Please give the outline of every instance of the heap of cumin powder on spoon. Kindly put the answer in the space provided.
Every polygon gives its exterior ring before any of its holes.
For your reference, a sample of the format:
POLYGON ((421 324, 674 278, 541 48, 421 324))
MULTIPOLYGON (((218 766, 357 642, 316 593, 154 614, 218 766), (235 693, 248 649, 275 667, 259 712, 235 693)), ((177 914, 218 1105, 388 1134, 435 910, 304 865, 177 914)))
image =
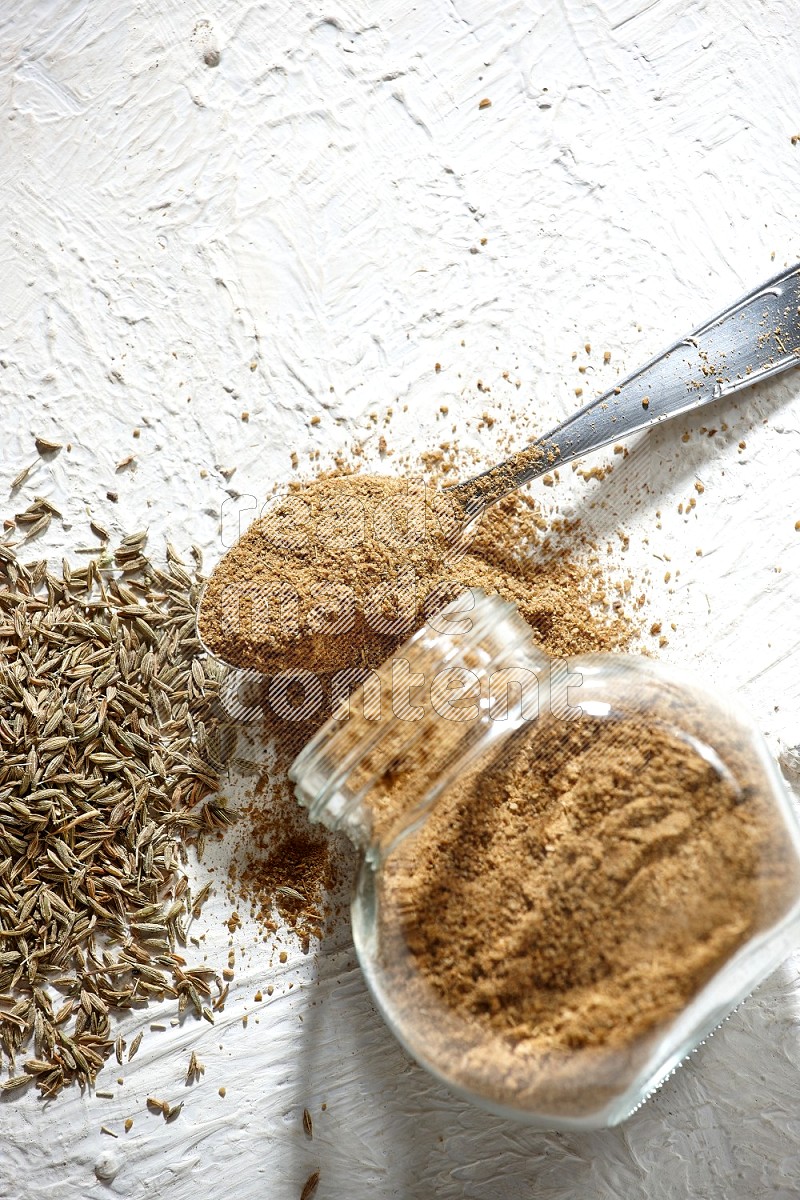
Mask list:
POLYGON ((545 648, 556 654, 570 654, 625 645, 631 627, 611 609, 600 567, 575 550, 554 545, 552 531, 572 534, 577 542, 576 523, 556 522, 549 526, 528 494, 515 493, 488 509, 475 525, 464 530, 462 512, 445 490, 395 477, 351 474, 295 485, 287 495, 270 507, 219 563, 206 589, 198 620, 204 644, 227 663, 272 674, 296 667, 325 674, 360 666, 378 666, 431 614, 466 588, 479 588, 514 602, 545 648))

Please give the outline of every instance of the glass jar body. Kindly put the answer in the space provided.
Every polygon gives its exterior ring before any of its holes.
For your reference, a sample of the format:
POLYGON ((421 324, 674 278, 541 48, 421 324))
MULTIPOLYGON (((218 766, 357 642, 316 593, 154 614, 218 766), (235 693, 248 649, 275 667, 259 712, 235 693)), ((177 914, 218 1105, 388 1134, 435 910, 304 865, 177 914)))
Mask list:
POLYGON ((348 829, 365 851, 353 912, 354 939, 362 968, 379 1010, 409 1053, 452 1089, 487 1108, 547 1128, 596 1128, 622 1121, 794 946, 799 928, 798 822, 767 751, 746 717, 733 706, 645 660, 627 656, 588 656, 572 662, 572 684, 536 650, 523 624, 501 602, 480 597, 468 636, 422 631, 403 648, 411 675, 423 677, 412 705, 391 706, 373 723, 358 710, 346 724, 324 730, 297 761, 298 796, 327 824, 348 829), (461 681, 461 719, 432 702, 442 670, 461 681), (538 683, 535 715, 523 694, 534 675, 538 683), (682 976, 681 959, 697 960, 682 976))

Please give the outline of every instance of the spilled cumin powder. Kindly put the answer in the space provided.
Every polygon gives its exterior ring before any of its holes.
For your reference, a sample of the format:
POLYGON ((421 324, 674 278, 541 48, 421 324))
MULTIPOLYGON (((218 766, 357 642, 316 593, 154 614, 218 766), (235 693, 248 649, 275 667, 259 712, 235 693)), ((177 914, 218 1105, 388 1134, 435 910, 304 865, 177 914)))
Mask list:
POLYGON ((354 474, 319 479, 297 486, 258 520, 226 555, 209 581, 200 611, 199 626, 204 643, 228 663, 272 674, 294 668, 326 673, 381 663, 431 614, 466 588, 480 588, 514 602, 545 648, 561 655, 621 647, 630 637, 630 627, 611 607, 599 561, 582 561, 579 524, 562 519, 548 523, 530 496, 518 492, 489 508, 473 527, 463 530, 463 510, 447 491, 399 478, 354 474))
POLYGON ((331 700, 329 690, 322 710, 299 721, 284 721, 270 709, 267 681, 255 679, 249 682, 248 704, 260 707, 263 715, 260 739, 266 752, 258 781, 248 802, 239 808, 240 819, 232 837, 232 854, 228 868, 231 901, 245 901, 251 917, 267 936, 289 930, 297 939, 304 954, 309 952, 312 942, 322 942, 339 933, 339 919, 348 913, 356 864, 349 841, 310 822, 306 811, 298 806, 288 775, 289 765, 330 712, 331 700))
MULTIPOLYGON (((454 1081, 499 1101, 511 1101, 555 1115, 582 1116, 604 1105, 637 1076, 655 1040, 738 948, 786 914, 799 884, 795 852, 774 811, 768 784, 733 730, 681 696, 666 696, 649 710, 603 720, 584 715, 570 722, 545 716, 522 729, 443 792, 420 829, 401 839, 376 878, 380 967, 401 1026, 419 1031, 423 1052, 454 1081), (715 753, 704 756, 691 743, 710 745, 715 753)), ((383 801, 405 810, 420 795, 413 773, 400 771, 385 779, 383 801)))

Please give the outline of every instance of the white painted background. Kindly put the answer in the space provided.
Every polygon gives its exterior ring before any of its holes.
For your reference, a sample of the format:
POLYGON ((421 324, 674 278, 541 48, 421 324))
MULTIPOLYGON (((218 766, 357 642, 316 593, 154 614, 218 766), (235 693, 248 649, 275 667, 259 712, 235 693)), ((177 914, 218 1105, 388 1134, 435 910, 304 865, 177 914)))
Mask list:
MULTIPOLYGON (((201 543, 211 563, 221 554, 219 513, 290 478, 289 452, 334 451, 360 438, 373 465, 387 407, 395 409, 387 437, 397 453, 427 449, 452 433, 491 463, 497 439, 542 431, 576 404, 574 388, 598 389, 800 254, 800 76, 797 0, 510 0, 492 5, 471 0, 212 1, 206 8, 177 0, 10 0, 0 11, 0 486, 4 515, 37 493, 56 499, 66 515, 42 544, 49 554, 91 542, 87 510, 119 534, 148 525, 152 545, 201 543), (34 433, 72 444, 12 501, 9 481, 34 455, 34 433), (466 427, 484 409, 498 417, 492 433, 466 427), (118 475, 114 464, 132 452, 136 466, 118 475), (217 468, 237 467, 229 486, 217 468)), ((45 1106, 32 1094, 0 1101, 0 1195, 38 1200, 102 1196, 295 1200, 312 1169, 322 1170, 318 1200, 443 1197, 615 1200, 800 1196, 800 961, 783 969, 621 1130, 584 1137, 535 1134, 461 1105, 404 1059, 370 1006, 345 937, 312 962, 289 940, 287 965, 245 924, 231 999, 219 1023, 148 1034, 133 1066, 101 1075, 115 1101, 70 1093, 45 1106), (148 1093, 187 1103, 171 1126, 143 1109, 148 1093), (207 1064, 205 1079, 190 1090, 182 1086, 190 1046, 207 1064), (135 1128, 116 1142, 98 1132, 133 1115, 135 1128), (299 1122, 304 1104, 314 1112, 315 1140, 306 1141, 299 1122), (257 1005, 253 993, 271 981, 276 995, 257 1005), (110 1155, 111 1184, 95 1178, 110 1155)), ((604 538, 622 521, 632 534, 626 564, 648 584, 653 619, 677 623, 664 656, 738 686, 776 752, 799 742, 800 375, 776 382, 645 440, 604 484, 564 477, 554 499, 572 504, 604 538), (676 512, 698 479, 706 489, 687 520, 676 512), (683 572, 672 595, 662 582, 665 554, 683 572), (714 440, 697 430, 729 424, 714 440)), ((221 894, 205 914, 209 952, 224 960, 229 905, 221 894)))

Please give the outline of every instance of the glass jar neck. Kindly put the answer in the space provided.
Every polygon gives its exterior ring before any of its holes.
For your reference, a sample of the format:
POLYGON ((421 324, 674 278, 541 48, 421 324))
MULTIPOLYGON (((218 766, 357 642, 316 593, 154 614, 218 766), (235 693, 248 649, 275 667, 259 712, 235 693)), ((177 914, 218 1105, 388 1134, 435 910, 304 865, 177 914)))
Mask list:
POLYGON ((344 830, 361 848, 384 852, 397 836, 418 822, 447 783, 493 744, 539 714, 550 658, 533 644, 531 631, 513 605, 474 589, 463 594, 434 616, 377 670, 370 671, 350 697, 303 750, 289 770, 299 802, 308 808, 311 818, 334 830, 344 830))

